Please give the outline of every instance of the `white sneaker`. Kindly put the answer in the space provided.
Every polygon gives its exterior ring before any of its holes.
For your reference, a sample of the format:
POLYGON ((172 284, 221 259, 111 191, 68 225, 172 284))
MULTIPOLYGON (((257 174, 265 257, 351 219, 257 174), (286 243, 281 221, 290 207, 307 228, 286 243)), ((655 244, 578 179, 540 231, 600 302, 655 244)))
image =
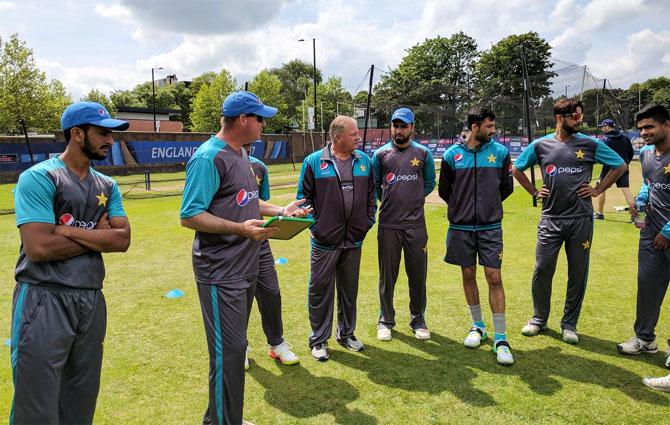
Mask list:
POLYGON ((414 332, 415 338, 423 340, 428 340, 432 337, 431 336, 429 329, 425 328, 419 328, 414 330, 414 332))
POLYGON ((668 376, 654 378, 652 377, 647 377, 643 378, 643 384, 648 387, 652 389, 666 392, 670 392, 670 375, 666 375, 668 376))
POLYGON ((624 354, 635 355, 643 353, 658 353, 658 348, 657 344, 655 340, 647 342, 637 337, 633 337, 623 343, 617 344, 617 348, 620 353, 624 354))
POLYGON ((245 360, 244 367, 245 371, 249 369, 250 365, 249 363, 248 354, 251 350, 251 349, 248 345, 245 354, 245 360))
POLYGON ((486 330, 473 326, 470 330, 464 341, 464 346, 468 348, 477 348, 481 343, 481 341, 486 340, 488 336, 486 330))
POLYGON ((670 341, 666 350, 666 355, 665 366, 666 368, 670 368, 670 341))
POLYGON ((578 334, 574 331, 566 329, 562 329, 562 340, 567 343, 570 344, 576 344, 580 341, 579 340, 578 334))
POLYGON ((524 326, 521 331, 522 335, 527 336, 529 337, 538 335, 539 333, 543 328, 543 327, 535 323, 531 322, 530 322, 524 326))
POLYGON ((377 329, 377 339, 381 341, 390 341, 392 338, 392 330, 388 328, 381 327, 377 329))
POLYGON ((299 358, 291 350, 291 345, 285 341, 280 344, 275 346, 271 346, 268 351, 268 356, 274 359, 278 359, 282 364, 289 365, 294 365, 299 363, 299 358))
POLYGON ((326 343, 322 343, 317 345, 312 348, 311 353, 313 358, 320 361, 325 361, 329 359, 328 347, 326 343))
POLYGON ((503 365, 510 365, 514 363, 514 359, 509 345, 506 341, 501 341, 496 342, 493 346, 493 350, 496 354, 497 362, 503 365))

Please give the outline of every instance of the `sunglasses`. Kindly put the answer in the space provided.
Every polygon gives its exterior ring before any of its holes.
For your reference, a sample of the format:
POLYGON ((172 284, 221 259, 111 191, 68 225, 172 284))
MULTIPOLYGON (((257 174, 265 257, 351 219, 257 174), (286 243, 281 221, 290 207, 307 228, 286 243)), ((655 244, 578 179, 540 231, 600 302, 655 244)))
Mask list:
POLYGON ((247 117, 255 117, 256 119, 259 123, 263 123, 264 121, 264 117, 251 113, 247 114, 242 114, 245 115, 247 117))
POLYGON ((574 120, 578 120, 584 117, 584 113, 574 112, 573 113, 567 114, 562 114, 563 117, 570 118, 574 120))

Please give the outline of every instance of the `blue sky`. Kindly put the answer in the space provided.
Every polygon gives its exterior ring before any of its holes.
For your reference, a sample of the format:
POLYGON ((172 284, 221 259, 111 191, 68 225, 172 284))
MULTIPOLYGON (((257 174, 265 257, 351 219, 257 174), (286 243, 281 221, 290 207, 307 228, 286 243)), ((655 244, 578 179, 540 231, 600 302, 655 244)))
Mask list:
POLYGON ((388 1, 222 0, 160 1, 138 0, 112 0, 104 3, 94 0, 28 1, 0 0, 0 37, 5 38, 14 32, 33 49, 39 66, 49 77, 61 80, 76 100, 94 87, 107 93, 115 89, 127 89, 150 78, 152 67, 163 67, 156 78, 175 73, 181 81, 208 71, 229 70, 239 83, 249 80, 260 70, 278 66, 294 58, 312 62, 311 37, 317 38, 316 64, 327 76, 340 75, 349 91, 357 88, 371 64, 382 71, 397 66, 408 47, 438 35, 448 36, 460 30, 474 37, 482 50, 507 35, 534 30, 551 43, 554 56, 562 60, 587 66, 594 75, 608 79, 613 87, 626 87, 632 83, 663 75, 670 76, 670 25, 667 18, 670 0, 460 0, 388 1))

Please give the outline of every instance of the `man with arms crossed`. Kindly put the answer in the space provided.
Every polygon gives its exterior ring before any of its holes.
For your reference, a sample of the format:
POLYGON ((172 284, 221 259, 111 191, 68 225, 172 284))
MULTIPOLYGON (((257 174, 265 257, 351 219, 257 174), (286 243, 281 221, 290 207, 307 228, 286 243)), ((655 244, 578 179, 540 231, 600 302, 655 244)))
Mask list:
POLYGON ((238 425, 243 423, 244 367, 247 345, 247 313, 253 299, 258 274, 261 242, 276 233, 276 228, 264 228, 260 215, 277 215, 285 211, 291 213, 301 210, 294 201, 286 209, 259 200, 258 185, 246 152, 242 146, 260 138, 261 132, 265 125, 265 118, 272 118, 278 109, 264 105, 255 94, 244 91, 238 91, 229 95, 223 102, 220 131, 200 146, 187 165, 185 186, 180 213, 181 225, 196 231, 192 249, 194 270, 206 333, 210 360, 209 385, 209 404, 203 418, 203 424, 238 425))
POLYGON ((579 133, 584 114, 581 102, 565 98, 557 101, 553 108, 556 121, 556 132, 533 141, 518 157, 512 169, 514 176, 527 192, 543 199, 542 210, 537 237, 535 269, 532 280, 532 293, 534 308, 534 316, 522 330, 524 336, 534 336, 547 326, 550 309, 552 281, 560 248, 564 243, 568 262, 568 279, 564 312, 560 327, 563 341, 572 344, 578 343, 577 324, 587 284, 589 259, 593 229, 593 210, 591 198, 598 196, 619 179, 627 169, 626 164, 615 152, 602 142, 579 133), (542 172, 543 186, 538 192, 523 171, 538 163, 542 172), (593 163, 601 163, 611 169, 595 188, 590 185, 593 163))
POLYGON ((316 360, 325 361, 329 358, 327 342, 332 332, 334 294, 337 287, 338 313, 336 337, 338 343, 351 351, 361 351, 365 347, 354 335, 356 324, 356 306, 361 255, 361 247, 365 236, 374 223, 376 210, 374 177, 369 156, 356 149, 359 139, 357 123, 352 117, 338 116, 331 123, 329 132, 331 140, 326 147, 309 155, 303 162, 298 184, 298 198, 304 197, 309 206, 313 206, 313 215, 316 222, 311 229, 312 242, 308 301, 309 317, 312 331, 309 337, 309 345, 316 360))
POLYGON ((447 234, 445 262, 461 266, 464 292, 473 324, 463 344, 469 348, 475 348, 488 337, 482 315, 476 277, 477 258, 483 267, 489 290, 489 299, 494 325, 493 351, 500 364, 508 365, 515 362, 506 338, 505 297, 500 270, 503 256, 503 242, 501 221, 503 217, 502 203, 513 191, 510 154, 504 146, 490 139, 496 132, 494 112, 486 108, 480 108, 469 112, 467 119, 469 133, 466 141, 455 144, 444 153, 441 165, 439 195, 448 205, 449 230, 447 234))
POLYGON ((405 254, 405 268, 408 279, 410 302, 410 325, 417 339, 430 339, 430 332, 425 323, 427 263, 427 233, 424 212, 425 197, 433 191, 435 184, 435 169, 432 153, 425 147, 412 141, 414 126, 414 114, 409 108, 399 108, 391 116, 391 131, 392 141, 376 150, 372 158, 377 197, 381 202, 379 218, 378 245, 380 313, 376 338, 385 342, 392 339, 391 329, 395 326, 395 311, 393 305, 394 290, 399 271, 401 252, 405 254))
POLYGON ((130 244, 130 226, 122 205, 119 188, 113 180, 90 167, 90 161, 105 159, 113 142, 112 130, 127 130, 128 123, 112 118, 102 105, 90 101, 71 104, 64 112, 60 121, 67 145, 62 154, 33 166, 21 174, 15 190, 16 220, 22 243, 15 273, 17 283, 13 299, 11 355, 15 391, 9 424, 92 424, 99 388, 106 323, 106 304, 101 290, 105 273, 102 252, 125 252, 130 244))

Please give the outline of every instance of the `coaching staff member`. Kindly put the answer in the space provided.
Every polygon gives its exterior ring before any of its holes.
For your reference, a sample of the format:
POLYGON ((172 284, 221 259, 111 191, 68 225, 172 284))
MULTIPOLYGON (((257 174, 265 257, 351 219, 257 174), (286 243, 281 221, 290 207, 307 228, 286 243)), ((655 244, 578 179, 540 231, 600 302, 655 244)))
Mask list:
POLYGON ((362 243, 367 231, 374 225, 376 211, 374 178, 370 158, 364 153, 356 149, 359 139, 359 134, 355 119, 338 115, 332 122, 329 130, 331 141, 326 147, 309 155, 303 162, 298 184, 298 198, 303 198, 313 209, 313 215, 316 222, 311 230, 312 241, 310 277, 308 299, 309 318, 312 330, 309 340, 313 358, 324 362, 329 357, 327 342, 332 332, 333 302, 336 287, 338 295, 338 321, 336 336, 338 343, 353 351, 363 351, 363 344, 354 337, 356 322, 356 304, 362 243))
POLYGON ((257 181, 243 145, 259 139, 267 118, 273 117, 278 109, 264 105, 254 93, 239 90, 228 96, 223 103, 220 131, 200 146, 187 165, 185 186, 180 213, 182 226, 196 230, 192 249, 194 270, 205 327, 210 359, 209 388, 209 404, 203 419, 203 424, 242 424, 245 375, 244 366, 247 343, 247 311, 253 299, 258 272, 261 242, 276 233, 276 228, 263 228, 260 215, 278 215, 284 212, 292 213, 300 209, 293 203, 286 209, 260 200, 257 181))

